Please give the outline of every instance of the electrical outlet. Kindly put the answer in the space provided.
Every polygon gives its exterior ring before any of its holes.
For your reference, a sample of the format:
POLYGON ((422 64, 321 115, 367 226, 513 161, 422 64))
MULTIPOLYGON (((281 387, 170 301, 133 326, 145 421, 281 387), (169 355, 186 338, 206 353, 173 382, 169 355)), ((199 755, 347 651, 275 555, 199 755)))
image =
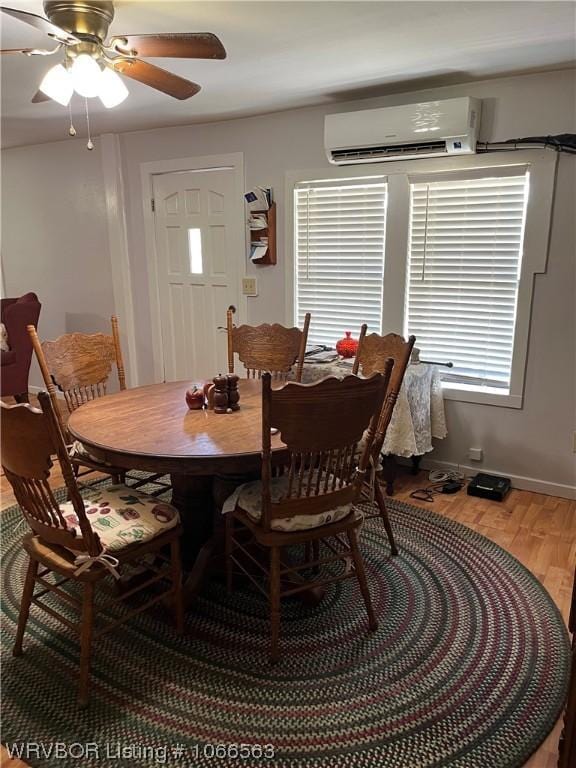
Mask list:
POLYGON ((250 278, 246 277, 242 279, 242 289, 243 295, 248 296, 253 296, 253 297, 258 295, 257 284, 257 280, 254 276, 250 278))
POLYGON ((473 461, 477 461, 479 462, 483 460, 483 448, 469 448, 468 453, 468 458, 473 461))

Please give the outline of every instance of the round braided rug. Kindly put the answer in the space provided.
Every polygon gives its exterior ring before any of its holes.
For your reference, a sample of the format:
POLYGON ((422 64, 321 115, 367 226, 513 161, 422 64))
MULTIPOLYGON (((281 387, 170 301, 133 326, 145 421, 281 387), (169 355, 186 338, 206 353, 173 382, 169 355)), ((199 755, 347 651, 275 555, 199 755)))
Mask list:
POLYGON ((34 766, 152 766, 161 763, 192 768, 236 765, 287 768, 411 768, 438 766, 509 768, 522 765, 550 731, 561 709, 568 679, 569 639, 558 610, 538 581, 509 554, 479 534, 429 511, 390 500, 389 509, 401 555, 392 559, 380 520, 365 522, 360 539, 380 629, 371 635, 355 580, 330 587, 324 600, 313 609, 290 599, 282 604, 281 661, 272 667, 267 656, 269 629, 266 601, 257 593, 239 585, 230 597, 219 583, 210 584, 187 615, 187 637, 176 636, 162 608, 144 614, 96 642, 92 671, 91 705, 85 712, 76 708, 78 649, 76 639, 46 614, 33 606, 20 659, 10 653, 26 564, 20 545, 23 518, 15 507, 2 514, 3 591, 3 741, 95 743, 99 754, 68 762, 52 757, 31 761, 34 766), (245 757, 229 745, 272 745, 245 757), (132 748, 130 760, 118 760, 117 746, 132 748))

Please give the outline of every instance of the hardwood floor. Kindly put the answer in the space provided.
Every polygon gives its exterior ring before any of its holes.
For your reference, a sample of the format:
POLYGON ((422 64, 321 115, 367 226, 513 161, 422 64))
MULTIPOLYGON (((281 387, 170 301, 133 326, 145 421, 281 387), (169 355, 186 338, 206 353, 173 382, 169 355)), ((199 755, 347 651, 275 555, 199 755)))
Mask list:
MULTIPOLYGON (((424 508, 430 508, 440 514, 463 523, 494 541, 512 554, 539 579, 555 601, 567 623, 568 618, 576 553, 576 502, 526 491, 513 490, 503 503, 468 497, 463 490, 453 495, 438 495, 432 503, 418 501, 410 498, 411 491, 428 483, 425 471, 414 477, 401 469, 396 482, 396 498, 424 508)), ((557 747, 561 726, 560 720, 546 740, 526 764, 524 768, 555 768, 557 760, 557 747)), ((3 474, 0 478, 1 510, 15 503, 11 488, 3 474)), ((0 757, 0 768, 24 768, 21 761, 11 760, 3 748, 0 757)), ((62 477, 55 471, 54 486, 62 485, 62 477)))

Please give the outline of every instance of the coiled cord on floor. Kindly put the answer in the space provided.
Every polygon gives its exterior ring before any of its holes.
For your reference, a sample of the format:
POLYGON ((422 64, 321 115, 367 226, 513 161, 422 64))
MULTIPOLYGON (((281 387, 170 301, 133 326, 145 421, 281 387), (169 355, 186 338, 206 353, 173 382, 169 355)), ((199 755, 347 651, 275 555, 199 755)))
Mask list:
POLYGON ((430 502, 434 501, 435 494, 444 493, 452 493, 455 489, 443 491, 446 484, 458 484, 459 487, 455 490, 459 490, 465 485, 465 475, 459 471, 451 470, 447 471, 439 470, 430 470, 428 478, 431 484, 424 488, 417 489, 410 494, 411 498, 430 502))
POLYGON ((459 471, 453 470, 446 471, 442 470, 430 470, 428 478, 431 483, 438 483, 450 481, 458 482, 463 484, 465 479, 465 475, 459 471))

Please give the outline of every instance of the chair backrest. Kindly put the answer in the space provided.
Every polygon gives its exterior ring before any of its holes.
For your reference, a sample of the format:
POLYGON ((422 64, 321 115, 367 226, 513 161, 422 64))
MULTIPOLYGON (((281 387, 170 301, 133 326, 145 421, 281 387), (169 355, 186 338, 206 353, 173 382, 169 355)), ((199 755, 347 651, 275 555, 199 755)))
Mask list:
POLYGON ((373 446, 373 455, 380 453, 393 412, 415 341, 415 336, 411 335, 407 341, 400 335, 392 333, 383 336, 375 333, 367 335, 367 324, 362 324, 358 348, 353 367, 353 374, 360 373, 364 376, 369 376, 375 372, 383 371, 388 359, 392 359, 394 363, 373 446))
POLYGON ((233 323, 234 308, 229 308, 227 312, 228 360, 229 373, 234 373, 234 352, 247 369, 247 378, 261 378, 263 372, 270 372, 275 380, 287 380, 288 376, 297 360, 295 380, 301 381, 311 314, 306 313, 303 331, 297 328, 287 328, 278 324, 264 324, 257 326, 242 325, 236 328, 233 323))
POLYGON ((28 325, 37 325, 41 309, 41 305, 36 294, 31 292, 18 298, 8 298, 0 300, 0 309, 1 321, 6 327, 10 348, 16 351, 17 355, 26 358, 29 366, 32 354, 32 348, 27 330, 28 325))
POLYGON ((91 528, 74 476, 58 420, 54 412, 49 395, 42 391, 39 395, 42 411, 25 404, 11 406, 1 403, 1 459, 4 472, 13 489, 16 498, 32 531, 46 542, 59 545, 78 552, 86 552, 91 556, 97 556, 103 550, 98 536, 91 528), (50 472, 53 466, 52 457, 56 453, 75 514, 64 516, 49 484, 50 472))
POLYGON ((39 313, 41 306, 37 296, 33 291, 16 298, 4 298, 0 299, 0 321, 4 323, 7 327, 10 322, 10 316, 12 313, 12 308, 18 307, 19 308, 23 306, 29 308, 34 307, 33 312, 39 313))
POLYGON ((119 338, 118 322, 116 316, 111 316, 112 335, 100 333, 91 334, 75 333, 65 334, 52 341, 45 341, 41 343, 34 327, 29 325, 28 330, 41 372, 55 411, 58 415, 63 431, 66 432, 58 401, 56 388, 62 392, 69 411, 73 411, 84 403, 106 394, 108 381, 112 370, 112 365, 116 366, 120 390, 126 389, 124 366, 119 338))
POLYGON ((358 501, 379 416, 389 380, 392 364, 390 360, 383 372, 366 379, 351 375, 341 379, 331 377, 314 384, 307 385, 290 382, 279 389, 273 389, 270 373, 263 374, 263 410, 262 513, 261 524, 268 530, 272 520, 296 515, 317 514, 358 501), (289 457, 286 479, 287 487, 285 496, 278 502, 271 502, 271 428, 278 429, 282 440, 287 446, 289 457), (362 455, 358 458, 358 446, 366 429, 368 433, 362 455))

